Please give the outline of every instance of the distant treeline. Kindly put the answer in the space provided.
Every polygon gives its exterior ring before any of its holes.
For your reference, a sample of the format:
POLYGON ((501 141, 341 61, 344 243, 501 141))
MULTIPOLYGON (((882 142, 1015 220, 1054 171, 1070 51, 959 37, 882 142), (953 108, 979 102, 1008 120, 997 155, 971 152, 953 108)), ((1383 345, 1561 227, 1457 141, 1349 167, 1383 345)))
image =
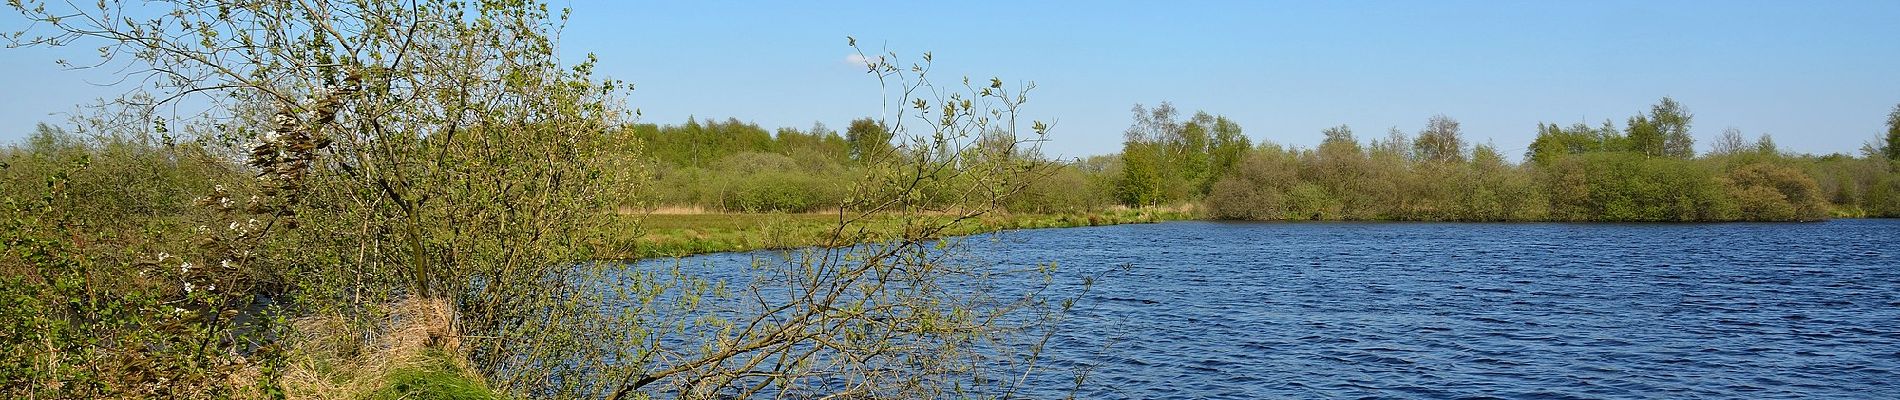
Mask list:
MULTIPOLYGON (((1556 221, 1783 221, 1865 216, 1900 217, 1900 145, 1900 106, 1888 117, 1888 132, 1855 154, 1818 156, 1781 152, 1768 134, 1749 140, 1736 128, 1727 129, 1704 155, 1689 132, 1694 116, 1674 99, 1664 98, 1647 112, 1627 118, 1623 124, 1538 124, 1536 140, 1523 152, 1523 163, 1510 162, 1502 149, 1487 143, 1469 143, 1455 118, 1432 116, 1415 135, 1393 126, 1381 137, 1363 140, 1347 125, 1322 130, 1323 140, 1316 148, 1295 148, 1268 142, 1252 143, 1235 121, 1202 111, 1186 116, 1167 102, 1151 108, 1137 105, 1121 153, 1076 160, 1038 180, 1007 205, 1014 212, 1073 213, 1116 207, 1197 207, 1209 218, 1255 220, 1556 221)), ((781 128, 773 131, 734 119, 669 125, 641 124, 629 128, 654 166, 657 205, 743 212, 810 212, 840 204, 862 158, 893 149, 892 135, 872 118, 854 120, 842 134, 819 123, 809 129, 781 128)))
MULTIPOLYGON (((1900 216, 1900 175, 1895 175, 1893 144, 1900 139, 1900 108, 1889 116, 1889 131, 1878 145, 1869 144, 1860 157, 1795 155, 1781 152, 1767 134, 1748 142, 1737 129, 1727 129, 1708 154, 1697 155, 1689 130, 1694 116, 1673 99, 1665 98, 1646 113, 1629 117, 1622 128, 1607 120, 1599 126, 1539 124, 1537 138, 1525 151, 1525 164, 1511 164, 1493 144, 1467 145, 1456 119, 1436 115, 1414 136, 1392 127, 1384 138, 1361 144, 1346 125, 1329 129, 1316 149, 1289 149, 1267 143, 1256 147, 1231 174, 1219 177, 1202 198, 1211 218, 1277 220, 1545 221, 1783 221, 1824 219, 1833 216, 1900 216)), ((1141 146, 1131 135, 1129 149, 1141 146)))

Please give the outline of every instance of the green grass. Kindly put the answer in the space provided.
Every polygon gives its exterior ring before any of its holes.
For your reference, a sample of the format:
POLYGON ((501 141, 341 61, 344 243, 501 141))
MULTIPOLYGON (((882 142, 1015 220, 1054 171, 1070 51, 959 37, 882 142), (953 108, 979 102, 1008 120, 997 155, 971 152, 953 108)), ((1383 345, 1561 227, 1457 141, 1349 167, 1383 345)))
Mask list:
POLYGON ((440 350, 430 350, 426 356, 426 361, 416 366, 407 366, 391 372, 387 378, 387 385, 369 394, 366 398, 376 400, 495 400, 508 399, 485 386, 480 380, 471 378, 472 374, 457 367, 440 350))
MULTIPOLYGON (((841 222, 836 214, 761 214, 723 213, 719 214, 659 214, 643 216, 615 215, 611 234, 639 235, 636 253, 615 255, 619 258, 676 257, 708 253, 792 248, 880 240, 892 237, 903 230, 903 220, 896 216, 875 216, 853 223, 848 232, 864 231, 867 235, 832 244, 832 234, 841 222)), ((1192 218, 1188 213, 1162 210, 1115 210, 1089 213, 1063 214, 994 214, 956 223, 945 232, 950 235, 966 235, 1014 229, 1059 228, 1157 222, 1192 218)), ((934 222, 947 222, 949 217, 926 217, 943 219, 934 222)))

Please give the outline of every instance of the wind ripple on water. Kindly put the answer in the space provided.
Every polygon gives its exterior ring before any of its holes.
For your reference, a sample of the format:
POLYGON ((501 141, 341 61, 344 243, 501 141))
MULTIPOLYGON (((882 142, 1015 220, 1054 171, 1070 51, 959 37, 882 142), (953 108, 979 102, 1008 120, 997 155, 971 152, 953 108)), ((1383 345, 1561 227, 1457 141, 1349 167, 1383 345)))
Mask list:
MULTIPOLYGON (((1810 224, 1618 225, 1554 224, 1271 224, 1194 222, 1011 232, 987 253, 1012 262, 1060 261, 1069 274, 1110 272, 1090 293, 1047 355, 1052 366, 1092 368, 1082 398, 1900 398, 1900 286, 1900 263, 1891 249, 1900 249, 1900 221, 1852 220, 1810 224)), ((1062 396, 1070 386, 1065 376, 1051 376, 1039 396, 1062 396)))

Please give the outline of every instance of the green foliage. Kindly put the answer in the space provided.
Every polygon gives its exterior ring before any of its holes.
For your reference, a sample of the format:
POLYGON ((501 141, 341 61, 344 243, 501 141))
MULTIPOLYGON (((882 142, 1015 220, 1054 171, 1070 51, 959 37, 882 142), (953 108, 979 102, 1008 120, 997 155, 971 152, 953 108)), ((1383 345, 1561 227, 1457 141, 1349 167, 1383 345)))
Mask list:
POLYGON ((1820 189, 1813 179, 1799 170, 1788 166, 1769 163, 1753 163, 1731 170, 1722 180, 1735 200, 1741 219, 1773 221, 1808 220, 1819 220, 1828 217, 1827 203, 1822 198, 1820 189))
POLYGON ((870 162, 876 158, 888 156, 892 150, 892 141, 894 135, 890 128, 876 120, 869 118, 861 118, 852 121, 848 127, 845 140, 849 147, 851 159, 860 162, 870 162))
MULTIPOLYGON (((340 315, 362 331, 353 338, 375 339, 383 305, 405 298, 440 298, 455 306, 458 329, 472 337, 497 338, 464 347, 477 370, 512 391, 573 395, 591 388, 559 385, 550 377, 615 373, 601 361, 626 355, 604 349, 627 349, 633 320, 582 308, 607 295, 577 282, 608 269, 591 261, 591 253, 618 245, 607 238, 581 236, 607 202, 607 193, 639 179, 638 171, 607 169, 627 151, 610 130, 624 115, 612 98, 622 85, 591 77, 592 60, 564 66, 554 57, 551 30, 559 20, 543 4, 428 1, 418 4, 373 1, 344 4, 155 2, 130 8, 112 1, 91 5, 14 4, 29 19, 72 21, 42 26, 53 35, 29 43, 58 45, 77 40, 101 41, 106 56, 121 55, 161 93, 212 97, 217 118, 170 121, 143 116, 120 126, 142 140, 171 144, 176 134, 208 143, 207 170, 224 172, 174 188, 138 186, 133 180, 196 170, 163 150, 158 159, 116 155, 110 142, 93 151, 109 156, 120 177, 91 184, 106 190, 71 209, 152 217, 156 226, 125 218, 98 227, 57 223, 37 216, 20 224, 22 237, 39 237, 47 227, 68 226, 51 244, 99 232, 145 232, 156 238, 115 248, 38 246, 34 253, 88 261, 72 265, 34 256, 6 268, 33 271, 32 285, 61 285, 37 276, 81 276, 87 297, 139 302, 101 305, 112 313, 53 314, 106 341, 66 340, 48 358, 71 358, 37 365, 125 366, 99 374, 122 383, 34 386, 70 396, 115 395, 162 397, 224 396, 255 388, 268 395, 281 375, 281 315, 340 315), (165 392, 140 392, 140 387, 171 387, 165 392), (251 383, 223 379, 235 375, 250 376, 251 383)), ((67 295, 39 290, 34 296, 55 300, 67 295)))
POLYGON ((1900 104, 1897 104, 1887 117, 1886 124, 1887 129, 1882 150, 1883 155, 1889 160, 1896 161, 1900 161, 1900 104))
POLYGON ((1062 165, 1051 170, 1048 175, 1042 177, 1025 187, 1023 191, 1010 199, 1006 207, 1008 211, 1035 214, 1075 214, 1079 215, 1099 210, 1115 202, 1108 195, 1108 191, 1098 189, 1092 185, 1091 178, 1086 172, 1073 165, 1062 165))
POLYGON ((1544 178, 1547 192, 1560 193, 1561 203, 1553 202, 1551 212, 1568 220, 1622 221, 1703 221, 1732 219, 1720 196, 1722 192, 1714 178, 1714 171, 1702 165, 1682 160, 1649 158, 1637 153, 1608 152, 1586 154, 1563 159, 1544 178))
MULTIPOLYGON (((214 218, 219 203, 192 200, 197 193, 213 192, 214 183, 234 178, 196 144, 165 145, 141 140, 122 131, 102 131, 128 115, 108 115, 75 120, 76 132, 42 125, 24 145, 0 149, 0 321, 0 383, 0 397, 168 397, 236 394, 239 389, 227 386, 224 378, 247 368, 230 352, 245 343, 277 332, 281 325, 261 308, 244 322, 231 319, 251 303, 247 295, 257 287, 255 271, 228 264, 191 263, 184 260, 215 251, 229 233, 243 227, 191 230, 192 222, 214 218)), ((255 351, 267 355, 278 350, 266 346, 255 351)))
POLYGON ((1117 197, 1123 205, 1140 206, 1155 206, 1168 201, 1167 191, 1164 187, 1165 179, 1162 172, 1167 171, 1161 158, 1160 147, 1152 144, 1131 141, 1125 143, 1121 157, 1122 174, 1115 187, 1117 197))
POLYGON ((1663 147, 1670 133, 1687 128, 1688 115, 1667 98, 1648 115, 1637 116, 1633 135, 1657 134, 1649 140, 1663 158, 1625 149, 1643 148, 1607 121, 1602 127, 1538 125, 1538 138, 1527 148, 1525 165, 1513 165, 1493 146, 1487 144, 1456 152, 1449 143, 1458 142, 1455 121, 1437 116, 1415 142, 1397 131, 1362 148, 1347 127, 1328 128, 1318 149, 1286 150, 1266 145, 1248 155, 1239 168, 1219 180, 1206 200, 1207 216, 1225 219, 1288 220, 1559 221, 1654 221, 1815 220, 1857 209, 1852 215, 1887 215, 1892 209, 1893 182, 1886 161, 1844 157, 1793 157, 1777 153, 1767 135, 1754 144, 1734 139, 1733 149, 1698 159, 1663 147))
POLYGON ((1234 172, 1218 181, 1206 201, 1209 217, 1221 219, 1257 220, 1287 219, 1289 215, 1300 214, 1304 211, 1294 206, 1288 194, 1298 182, 1298 161, 1273 146, 1263 146, 1252 156, 1245 158, 1234 172))
POLYGON ((1664 97, 1659 103, 1653 106, 1647 115, 1641 114, 1629 118, 1627 131, 1628 145, 1627 150, 1651 157, 1689 158, 1694 156, 1693 139, 1688 132, 1694 116, 1671 97, 1664 97))
POLYGON ((1537 136, 1526 152, 1526 158, 1541 167, 1548 167, 1561 156, 1606 151, 1615 151, 1626 147, 1624 135, 1607 119, 1600 128, 1593 128, 1585 124, 1578 123, 1568 127, 1561 127, 1555 124, 1539 123, 1537 136))
POLYGON ((510 398, 494 392, 478 379, 471 378, 473 374, 457 366, 438 350, 430 350, 422 362, 417 365, 406 365, 388 374, 386 386, 369 394, 364 398, 375 400, 502 400, 510 398))
POLYGON ((1435 115, 1429 120, 1426 128, 1421 131, 1413 142, 1415 155, 1421 160, 1441 163, 1460 162, 1464 160, 1465 142, 1463 138, 1460 123, 1454 119, 1443 115, 1435 115))
POLYGON ((1115 186, 1114 196, 1124 206, 1145 207, 1168 205, 1200 199, 1209 193, 1217 180, 1238 166, 1250 143, 1238 124, 1224 117, 1201 112, 1184 121, 1179 119, 1179 111, 1166 101, 1152 109, 1139 104, 1133 107, 1133 122, 1126 132, 1123 151, 1121 155, 1122 169, 1115 186))
POLYGON ((643 156, 667 165, 685 167, 707 167, 735 154, 748 152, 785 154, 800 159, 825 160, 836 163, 847 161, 847 141, 820 123, 806 132, 790 128, 781 128, 774 133, 755 125, 730 118, 723 122, 710 122, 702 123, 690 118, 680 125, 635 124, 625 128, 627 136, 639 143, 643 156))

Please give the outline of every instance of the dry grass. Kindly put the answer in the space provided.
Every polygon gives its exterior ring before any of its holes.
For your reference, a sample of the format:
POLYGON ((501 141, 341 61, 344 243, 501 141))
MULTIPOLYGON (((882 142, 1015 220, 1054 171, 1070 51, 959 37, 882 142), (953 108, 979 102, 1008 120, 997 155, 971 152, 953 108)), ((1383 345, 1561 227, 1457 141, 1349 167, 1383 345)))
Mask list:
MULTIPOLYGON (((447 302, 439 299, 411 299, 392 305, 388 311, 389 318, 369 336, 353 328, 340 318, 332 316, 305 317, 292 322, 294 336, 288 339, 291 346, 282 380, 285 396, 295 399, 357 399, 382 397, 390 392, 398 377, 403 371, 434 371, 469 379, 483 391, 487 390, 485 385, 462 371, 470 371, 467 361, 460 357, 460 339, 454 327, 455 313, 447 302), (440 371, 444 362, 448 363, 451 371, 440 371)), ((260 375, 255 367, 233 377, 233 387, 255 387, 241 382, 255 379, 260 375)))

